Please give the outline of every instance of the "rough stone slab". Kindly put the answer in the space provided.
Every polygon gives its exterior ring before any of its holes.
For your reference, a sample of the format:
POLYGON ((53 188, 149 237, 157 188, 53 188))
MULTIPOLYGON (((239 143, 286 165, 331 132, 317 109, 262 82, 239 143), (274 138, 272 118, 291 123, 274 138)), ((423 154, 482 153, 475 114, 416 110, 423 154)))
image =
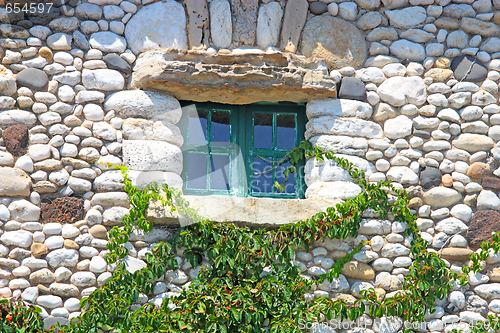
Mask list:
POLYGON ((475 250, 478 249, 483 241, 491 242, 493 240, 492 236, 492 232, 498 232, 500 229, 500 213, 494 210, 481 210, 474 213, 471 221, 469 225, 469 229, 466 235, 467 242, 470 247, 475 250))
MULTIPOLYGON (((316 199, 285 199, 229 197, 193 196, 184 196, 190 202, 190 206, 198 210, 201 215, 208 218, 213 221, 222 222, 232 222, 261 227, 269 227, 278 226, 282 224, 292 223, 309 218, 317 212, 326 210, 327 207, 332 207, 340 201, 314 198, 316 199)), ((147 213, 147 218, 155 223, 164 224, 179 224, 178 214, 169 211, 156 202, 149 206, 147 213)))
POLYGON ((231 0, 231 7, 233 20, 233 33, 232 35, 235 46, 251 46, 255 45, 256 38, 257 16, 259 5, 259 0, 231 0))
POLYGON ((327 98, 337 98, 336 84, 320 64, 313 59, 309 60, 289 53, 250 53, 226 55, 222 54, 212 55, 194 51, 184 54, 163 50, 157 50, 143 54, 137 59, 128 89, 154 89, 164 91, 181 100, 189 100, 198 102, 209 101, 230 104, 247 104, 265 101, 273 102, 286 101, 297 103, 301 103, 320 96, 327 98))
POLYGON ((313 137, 310 140, 312 144, 321 147, 325 151, 332 151, 335 153, 364 157, 368 149, 368 141, 364 138, 355 138, 347 136, 322 135, 313 137))
POLYGON ((301 49, 303 54, 308 57, 323 58, 328 65, 337 68, 348 66, 357 67, 363 65, 366 60, 368 55, 366 42, 364 36, 356 26, 344 20, 330 16, 316 16, 308 20, 305 26, 302 36, 301 49))
POLYGON ((282 30, 280 44, 280 49, 287 52, 296 53, 298 46, 300 37, 306 21, 308 10, 308 0, 288 0, 286 6, 282 26, 282 30))
POLYGON ((333 182, 317 182, 308 187, 305 194, 306 198, 317 198, 329 200, 338 200, 336 199, 344 200, 355 197, 357 195, 361 192, 361 188, 356 184, 350 182, 340 181, 335 181, 333 182))
POLYGON ((102 90, 107 91, 120 90, 124 88, 125 81, 123 75, 119 72, 115 70, 105 69, 98 69, 94 70, 84 69, 82 72, 82 82, 84 86, 88 89, 102 90))
POLYGON ((208 5, 206 0, 186 0, 185 2, 188 20, 187 25, 187 29, 189 45, 191 49, 210 45, 209 44, 210 31, 209 26, 210 25, 209 16, 208 5))
POLYGON ((180 174, 183 166, 183 156, 180 148, 172 144, 161 141, 126 140, 123 140, 123 156, 124 164, 133 170, 146 171, 168 171, 180 174))
POLYGON ((307 123, 305 135, 306 139, 323 134, 338 135, 369 138, 370 139, 383 137, 383 131, 380 125, 373 122, 355 118, 342 118, 338 119, 330 117, 321 117, 313 119, 307 123))

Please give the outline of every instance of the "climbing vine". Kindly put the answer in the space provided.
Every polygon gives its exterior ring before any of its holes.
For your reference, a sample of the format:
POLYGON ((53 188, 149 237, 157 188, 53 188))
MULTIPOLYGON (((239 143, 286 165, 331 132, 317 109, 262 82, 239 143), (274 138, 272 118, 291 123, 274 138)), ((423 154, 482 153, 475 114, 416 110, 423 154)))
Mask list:
MULTIPOLYGON (((500 250, 499 236, 495 235, 493 243, 482 246, 482 251, 471 256, 472 267, 464 267, 462 275, 451 272, 435 252, 428 250, 429 243, 420 236, 415 217, 408 208, 409 201, 405 190, 396 188, 388 180, 372 184, 366 180, 365 173, 346 160, 304 141, 285 157, 293 166, 304 157, 332 161, 347 170, 350 176, 363 190, 358 195, 314 215, 309 219, 271 229, 254 229, 229 223, 216 223, 200 216, 181 195, 180 191, 165 185, 150 184, 143 191, 135 187, 127 176, 127 169, 121 166, 126 191, 130 197, 130 213, 123 220, 123 226, 110 229, 107 261, 115 266, 113 274, 106 284, 81 301, 83 312, 69 327, 59 327, 61 332, 83 333, 103 331, 128 332, 302 332, 301 323, 337 320, 354 320, 366 313, 373 317, 396 316, 408 323, 424 322, 425 312, 435 312, 434 301, 448 296, 454 281, 466 285, 469 272, 478 272, 489 251, 496 253, 500 250), (380 300, 373 289, 362 291, 362 298, 351 304, 342 299, 314 298, 310 293, 315 285, 338 278, 344 265, 366 244, 362 241, 355 244, 355 248, 335 263, 329 271, 314 279, 304 278, 295 260, 295 252, 300 249, 308 251, 313 242, 329 239, 356 240, 363 214, 367 209, 382 219, 389 219, 407 224, 405 234, 411 242, 411 255, 413 260, 403 284, 403 290, 380 300), (156 201, 179 216, 187 219, 192 223, 179 229, 168 241, 155 244, 151 253, 146 254, 147 267, 132 273, 125 268, 128 251, 125 244, 136 227, 148 233, 154 225, 147 219, 147 209, 152 201, 156 201), (140 306, 140 300, 153 291, 154 282, 166 275, 171 276, 179 267, 177 255, 183 255, 198 275, 178 294, 168 293, 160 306, 149 303, 140 306)), ((295 172, 295 168, 288 168, 286 174, 295 172)), ((410 326, 405 325, 403 331, 410 332, 410 326)))

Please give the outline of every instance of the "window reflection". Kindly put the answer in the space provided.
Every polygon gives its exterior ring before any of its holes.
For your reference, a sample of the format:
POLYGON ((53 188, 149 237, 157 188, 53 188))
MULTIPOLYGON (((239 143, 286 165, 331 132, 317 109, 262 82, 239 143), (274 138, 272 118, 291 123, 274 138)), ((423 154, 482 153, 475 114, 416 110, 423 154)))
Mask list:
POLYGON ((204 110, 197 110, 194 108, 189 109, 189 143, 195 145, 206 145, 207 143, 208 114, 208 112, 204 110))
POLYGON ((207 155, 190 153, 188 156, 188 187, 192 189, 206 189, 207 178, 206 174, 207 170, 207 155))
POLYGON ((285 178, 284 172, 291 164, 287 162, 280 165, 282 166, 277 167, 276 174, 276 181, 281 184, 284 184, 284 192, 280 192, 280 193, 293 194, 295 193, 295 173, 289 173, 288 178, 289 179, 285 182, 286 176, 285 178))
POLYGON ((272 147, 273 132, 272 123, 273 119, 273 115, 269 113, 256 113, 254 116, 254 148, 266 148, 271 149, 272 147))
POLYGON ((273 193, 273 181, 272 162, 266 158, 256 157, 253 161, 251 168, 252 173, 253 177, 252 186, 252 191, 255 193, 273 193))
POLYGON ((230 190, 229 179, 229 156, 223 155, 211 155, 211 161, 212 165, 211 166, 212 171, 211 176, 211 189, 218 190, 230 190))
POLYGON ((230 138, 230 112, 224 111, 214 111, 211 115, 211 144, 215 146, 229 146, 230 138))
POLYGON ((277 136, 276 147, 277 149, 290 150, 295 147, 296 129, 296 116, 293 114, 277 114, 277 136))

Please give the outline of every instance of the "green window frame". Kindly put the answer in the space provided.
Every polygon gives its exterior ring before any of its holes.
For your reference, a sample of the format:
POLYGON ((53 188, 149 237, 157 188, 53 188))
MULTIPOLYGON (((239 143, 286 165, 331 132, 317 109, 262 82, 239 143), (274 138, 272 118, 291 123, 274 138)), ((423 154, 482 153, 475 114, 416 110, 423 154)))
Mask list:
POLYGON ((303 173, 303 163, 297 165, 297 172, 290 175, 285 187, 285 192, 279 192, 274 186, 275 181, 284 182, 283 170, 288 164, 279 167, 278 163, 286 153, 299 144, 304 139, 305 121, 305 108, 304 104, 281 103, 260 103, 248 105, 228 105, 208 102, 198 103, 185 101, 181 103, 184 111, 179 125, 184 137, 183 153, 184 165, 182 176, 184 180, 183 193, 189 195, 220 195, 246 197, 303 198, 305 185, 303 173))

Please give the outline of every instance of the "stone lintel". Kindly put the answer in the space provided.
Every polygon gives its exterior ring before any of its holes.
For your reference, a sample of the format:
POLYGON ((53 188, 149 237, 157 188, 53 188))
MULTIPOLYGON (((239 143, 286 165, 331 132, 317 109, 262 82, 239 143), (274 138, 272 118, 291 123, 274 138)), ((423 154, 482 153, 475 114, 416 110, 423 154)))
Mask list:
POLYGON ((178 99, 200 102, 208 101, 229 104, 247 104, 264 101, 271 102, 287 101, 298 103, 306 102, 314 98, 336 98, 337 94, 335 81, 329 76, 325 65, 320 61, 288 53, 260 53, 256 52, 240 54, 208 54, 204 52, 194 51, 180 52, 167 49, 150 51, 143 54, 138 58, 129 81, 129 89, 154 89, 164 91, 178 99))
MULTIPOLYGON (((270 228, 279 226, 283 224, 292 223, 307 219, 320 211, 324 211, 329 207, 334 207, 341 200, 307 199, 284 199, 264 198, 217 196, 182 196, 190 202, 190 206, 196 209, 203 216, 213 221, 220 222, 231 222, 252 227, 270 228)), ((149 220, 156 224, 179 224, 179 217, 176 212, 172 212, 167 208, 155 203, 150 205, 147 214, 149 220)))

